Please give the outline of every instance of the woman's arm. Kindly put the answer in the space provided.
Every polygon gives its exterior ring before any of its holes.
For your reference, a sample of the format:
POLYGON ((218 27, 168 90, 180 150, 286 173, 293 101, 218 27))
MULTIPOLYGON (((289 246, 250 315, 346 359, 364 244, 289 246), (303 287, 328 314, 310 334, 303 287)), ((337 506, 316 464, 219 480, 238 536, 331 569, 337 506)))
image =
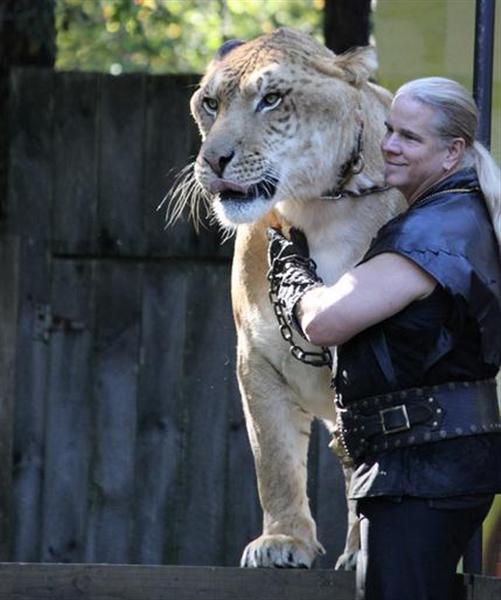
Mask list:
POLYGON ((354 268, 345 274, 334 285, 318 287, 305 293, 298 304, 296 314, 304 334, 313 344, 321 346, 332 346, 342 344, 361 331, 397 313, 414 301, 425 298, 432 292, 437 284, 436 280, 410 260, 398 254, 389 252, 381 254, 354 268))

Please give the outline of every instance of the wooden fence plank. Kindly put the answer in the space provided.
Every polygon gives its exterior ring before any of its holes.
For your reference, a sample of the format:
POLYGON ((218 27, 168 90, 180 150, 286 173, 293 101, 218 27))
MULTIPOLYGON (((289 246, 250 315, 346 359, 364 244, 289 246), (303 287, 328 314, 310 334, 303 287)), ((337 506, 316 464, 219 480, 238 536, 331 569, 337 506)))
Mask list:
POLYGON ((56 73, 55 78, 54 150, 53 160, 54 180, 53 234, 52 251, 58 254, 92 254, 95 250, 96 207, 98 192, 98 114, 97 109, 98 75, 90 73, 56 73))
POLYGON ((145 242, 144 236, 143 179, 143 149, 145 100, 145 76, 141 74, 134 74, 116 77, 103 75, 100 79, 99 117, 100 125, 99 198, 97 221, 98 251, 100 256, 121 255, 144 256, 145 242))
POLYGON ((44 476, 43 525, 41 560, 45 562, 83 562, 85 554, 85 542, 88 478, 91 436, 90 427, 91 420, 90 405, 92 373, 91 356, 92 316, 92 267, 91 262, 55 261, 53 271, 50 334, 50 369, 47 408, 44 476))
MULTIPOLYGON (((214 567, 105 565, 0 564, 0 600, 194 600, 285 600, 352 600, 355 596, 355 573, 318 569, 310 571, 289 569, 246 569, 214 567)), ((463 576, 457 575, 455 583, 454 600, 498 600, 501 592, 501 579, 469 575, 463 576)))
POLYGON ((180 499, 180 528, 178 532, 180 564, 222 564, 224 557, 224 509, 226 477, 226 443, 228 404, 229 400, 223 365, 230 360, 225 353, 230 346, 229 339, 235 339, 228 306, 230 273, 228 266, 200 265, 193 264, 187 272, 188 282, 186 322, 186 340, 182 377, 186 428, 184 481, 180 499))
POLYGON ((195 86, 195 78, 190 77, 177 76, 173 78, 149 78, 147 86, 145 157, 145 220, 148 242, 148 254, 156 256, 167 256, 185 253, 190 246, 190 234, 194 234, 188 223, 179 223, 174 228, 164 231, 164 223, 165 207, 157 213, 158 206, 172 185, 176 174, 193 158, 194 150, 193 145, 196 138, 195 127, 189 116, 189 100, 190 92, 195 86))
POLYGON ((92 494, 89 521, 86 562, 131 562, 131 521, 133 505, 137 394, 137 384, 139 352, 142 274, 141 265, 129 262, 99 261, 96 266, 95 366, 93 415, 95 438, 91 480, 92 494))
POLYGON ((51 234, 51 203, 53 183, 51 163, 52 158, 53 72, 41 69, 17 69, 12 72, 9 111, 9 119, 11 135, 9 149, 9 183, 7 213, 9 231, 20 236, 18 329, 17 333, 14 426, 13 516, 15 525, 13 556, 15 560, 38 560, 40 539, 40 513, 43 470, 46 372, 48 360, 48 346, 42 332, 49 299, 50 265, 46 244, 51 234))
POLYGON ((181 473, 184 451, 183 444, 185 423, 183 417, 182 378, 186 332, 185 325, 187 280, 182 265, 163 262, 159 264, 148 264, 145 271, 143 309, 141 368, 140 377, 141 386, 138 401, 138 423, 136 465, 135 546, 134 562, 154 564, 174 564, 178 562, 176 511, 178 491, 181 484, 181 473))
POLYGON ((7 225, 8 231, 26 238, 40 237, 46 239, 50 237, 51 215, 51 199, 53 188, 53 180, 51 168, 52 154, 52 122, 54 106, 53 91, 53 71, 44 69, 18 68, 12 70, 10 82, 9 109, 9 142, 8 153, 9 185, 7 201, 7 225))
POLYGON ((92 565, 17 565, 0 564, 0 600, 187 600, 311 600, 353 600, 355 593, 354 573, 319 570, 311 571, 275 569, 247 569, 212 567, 112 566, 92 565))
POLYGON ((15 392, 15 366, 18 295, 18 284, 19 236, 0 235, 0 271, 2 283, 0 287, 0 437, 0 480, 2 484, 0 488, 0 560, 7 560, 11 557, 13 524, 12 513, 12 461, 13 439, 13 416, 15 392))
MULTIPOLYGON (((20 306, 19 316, 16 371, 16 398, 14 423, 13 516, 15 526, 13 556, 14 560, 29 561, 39 560, 40 554, 41 513, 42 499, 45 429, 45 396, 49 359, 48 344, 37 331, 45 321, 45 304, 38 305, 28 301, 20 306)), ((29 260, 25 260, 20 263, 26 265, 29 260)), ((24 288, 23 293, 31 294, 24 288)), ((34 268, 37 263, 31 263, 34 268)))

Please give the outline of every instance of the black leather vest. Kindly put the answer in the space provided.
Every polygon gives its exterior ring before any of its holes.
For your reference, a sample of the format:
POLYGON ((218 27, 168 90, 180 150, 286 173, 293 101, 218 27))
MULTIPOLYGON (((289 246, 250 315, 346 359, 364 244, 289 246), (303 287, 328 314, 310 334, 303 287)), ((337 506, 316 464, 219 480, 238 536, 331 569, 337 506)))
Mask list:
MULTIPOLYGON (((347 407, 364 399, 405 389, 440 385, 449 382, 465 382, 495 378, 501 362, 501 268, 498 245, 474 169, 462 169, 430 189, 405 212, 388 223, 378 232, 362 262, 384 252, 395 252, 410 259, 435 278, 438 284, 434 292, 426 299, 412 303, 401 312, 355 336, 338 349, 338 369, 335 381, 340 405, 347 407)), ((476 435, 383 451, 358 458, 350 492, 352 498, 380 495, 408 495, 430 497, 447 497, 475 493, 492 493, 501 488, 501 434, 476 435)))
POLYGON ((475 172, 465 168, 439 183, 401 215, 392 220, 380 230, 362 262, 384 252, 395 252, 410 259, 436 279, 438 286, 428 298, 412 303, 401 312, 355 336, 339 349, 336 388, 345 403, 365 397, 413 387, 435 385, 451 381, 467 381, 488 379, 495 376, 501 363, 501 268, 498 245, 475 172))

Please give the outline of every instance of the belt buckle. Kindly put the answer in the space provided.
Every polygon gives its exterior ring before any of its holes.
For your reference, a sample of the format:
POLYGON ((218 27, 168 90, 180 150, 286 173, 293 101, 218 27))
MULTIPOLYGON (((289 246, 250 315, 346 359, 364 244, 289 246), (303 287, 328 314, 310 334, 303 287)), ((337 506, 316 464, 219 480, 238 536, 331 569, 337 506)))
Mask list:
POLYGON ((379 412, 381 424, 384 435, 396 433, 409 430, 411 428, 406 406, 403 404, 400 405, 380 410, 379 412), (385 415, 390 413, 394 413, 396 411, 401 412, 404 423, 395 427, 387 427, 385 420, 385 415))

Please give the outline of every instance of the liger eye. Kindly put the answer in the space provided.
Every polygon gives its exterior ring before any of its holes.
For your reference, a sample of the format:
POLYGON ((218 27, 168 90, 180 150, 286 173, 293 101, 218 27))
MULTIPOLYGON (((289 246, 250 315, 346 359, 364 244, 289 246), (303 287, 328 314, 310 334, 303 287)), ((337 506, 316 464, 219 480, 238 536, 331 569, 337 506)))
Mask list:
POLYGON ((211 115, 215 115, 217 113, 218 107, 218 101, 214 98, 207 96, 205 96, 202 101, 202 105, 206 111, 207 112, 211 115))
POLYGON ((270 92, 263 97, 259 103, 258 110, 270 110, 275 108, 282 102, 282 97, 279 93, 275 92, 270 92))

